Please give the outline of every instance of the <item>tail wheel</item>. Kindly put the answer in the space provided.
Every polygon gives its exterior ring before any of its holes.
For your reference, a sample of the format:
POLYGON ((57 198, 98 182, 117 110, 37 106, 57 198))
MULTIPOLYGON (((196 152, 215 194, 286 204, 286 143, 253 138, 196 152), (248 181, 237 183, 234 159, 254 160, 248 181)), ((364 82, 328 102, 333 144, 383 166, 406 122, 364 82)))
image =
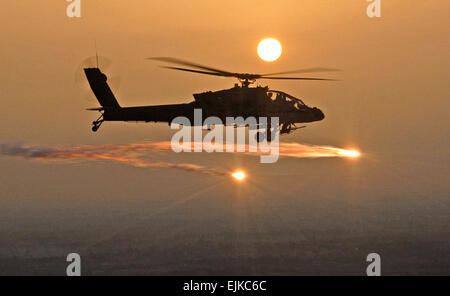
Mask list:
POLYGON ((101 113, 100 117, 96 120, 92 122, 92 130, 93 132, 97 132, 100 127, 104 121, 103 117, 103 113, 101 113))

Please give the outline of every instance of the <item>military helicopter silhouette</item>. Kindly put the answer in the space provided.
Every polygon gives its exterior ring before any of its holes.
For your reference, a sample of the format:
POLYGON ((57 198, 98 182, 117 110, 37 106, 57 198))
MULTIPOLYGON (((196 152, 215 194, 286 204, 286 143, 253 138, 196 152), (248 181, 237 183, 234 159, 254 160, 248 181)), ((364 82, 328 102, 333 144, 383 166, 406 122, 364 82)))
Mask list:
MULTIPOLYGON (((323 120, 325 116, 319 108, 307 106, 302 100, 281 91, 268 89, 270 87, 249 87, 259 79, 284 80, 337 81, 333 79, 304 77, 281 77, 276 75, 303 73, 338 71, 338 69, 324 68, 312 68, 265 74, 235 73, 214 68, 171 57, 155 57, 147 59, 178 65, 176 66, 162 66, 163 68, 200 74, 227 77, 237 78, 242 85, 236 84, 233 88, 216 91, 210 91, 194 94, 194 101, 188 103, 180 104, 127 107, 121 107, 107 83, 107 77, 98 67, 92 68, 84 68, 85 75, 94 94, 102 107, 87 109, 101 112, 100 117, 92 123, 92 131, 96 132, 104 121, 163 122, 170 124, 175 117, 183 116, 194 122, 194 109, 201 109, 205 117, 214 116, 225 122, 227 117, 237 118, 260 117, 279 117, 280 134, 287 134, 297 129, 305 127, 296 127, 295 123, 306 123, 323 120)), ((271 133, 267 132, 267 136, 269 141, 271 133)), ((267 131, 271 130, 271 126, 267 126, 267 131)))

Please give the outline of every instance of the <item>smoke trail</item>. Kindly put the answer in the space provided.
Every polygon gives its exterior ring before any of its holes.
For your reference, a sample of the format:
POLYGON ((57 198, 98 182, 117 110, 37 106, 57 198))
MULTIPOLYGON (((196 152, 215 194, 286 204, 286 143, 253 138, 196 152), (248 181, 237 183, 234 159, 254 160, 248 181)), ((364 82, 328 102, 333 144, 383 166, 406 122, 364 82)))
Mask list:
MULTIPOLYGON (((227 176, 230 174, 225 172, 207 168, 199 165, 187 163, 175 163, 160 161, 151 161, 143 157, 146 152, 157 151, 172 151, 171 142, 148 142, 146 143, 112 144, 68 146, 33 146, 21 144, 0 144, 0 154, 8 156, 17 156, 29 159, 70 162, 81 161, 90 161, 99 160, 110 161, 127 164, 137 167, 157 167, 168 168, 217 176, 227 176)), ((304 158, 339 157, 356 157, 360 154, 355 151, 342 149, 334 147, 281 142, 279 145, 279 156, 283 157, 304 158)), ((245 145, 241 146, 230 144, 224 144, 223 151, 237 151, 238 146, 246 151, 245 154, 257 156, 265 154, 259 150, 256 152, 250 152, 250 145, 245 145)), ((188 143, 184 146, 188 148, 193 148, 194 143, 188 143)))
POLYGON ((124 154, 110 153, 115 149, 105 150, 104 145, 96 146, 87 146, 67 147, 59 146, 55 147, 41 146, 31 146, 16 144, 0 144, 0 154, 11 156, 19 156, 27 159, 46 160, 72 161, 81 160, 105 160, 128 164, 137 167, 158 167, 169 168, 210 175, 221 176, 225 176, 229 174, 206 168, 205 167, 198 165, 186 163, 173 163, 161 161, 152 161, 139 157, 135 157, 124 154))

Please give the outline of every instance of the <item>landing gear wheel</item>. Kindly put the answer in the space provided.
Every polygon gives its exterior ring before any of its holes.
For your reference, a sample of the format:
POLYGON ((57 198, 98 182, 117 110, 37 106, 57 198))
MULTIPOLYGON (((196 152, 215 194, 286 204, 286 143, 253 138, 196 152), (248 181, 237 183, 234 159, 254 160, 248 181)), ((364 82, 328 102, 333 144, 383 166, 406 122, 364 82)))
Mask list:
POLYGON ((104 121, 105 120, 101 117, 103 117, 103 113, 97 120, 92 122, 92 130, 93 132, 97 132, 100 127, 104 121))
POLYGON ((93 122, 92 130, 93 132, 97 132, 101 125, 102 125, 103 121, 95 121, 97 122, 93 122))

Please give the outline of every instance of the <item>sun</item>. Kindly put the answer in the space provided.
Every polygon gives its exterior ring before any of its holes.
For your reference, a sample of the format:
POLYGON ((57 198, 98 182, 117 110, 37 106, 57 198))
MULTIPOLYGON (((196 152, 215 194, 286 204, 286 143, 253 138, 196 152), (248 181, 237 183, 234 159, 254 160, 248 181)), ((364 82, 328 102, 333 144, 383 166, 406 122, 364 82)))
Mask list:
POLYGON ((238 170, 234 172, 231 175, 234 179, 240 182, 241 182, 246 178, 246 174, 245 172, 241 170, 238 170))
POLYGON ((282 47, 279 41, 273 38, 266 38, 259 43, 257 50, 259 57, 263 60, 267 62, 272 62, 276 60, 281 56, 282 52, 282 47))

